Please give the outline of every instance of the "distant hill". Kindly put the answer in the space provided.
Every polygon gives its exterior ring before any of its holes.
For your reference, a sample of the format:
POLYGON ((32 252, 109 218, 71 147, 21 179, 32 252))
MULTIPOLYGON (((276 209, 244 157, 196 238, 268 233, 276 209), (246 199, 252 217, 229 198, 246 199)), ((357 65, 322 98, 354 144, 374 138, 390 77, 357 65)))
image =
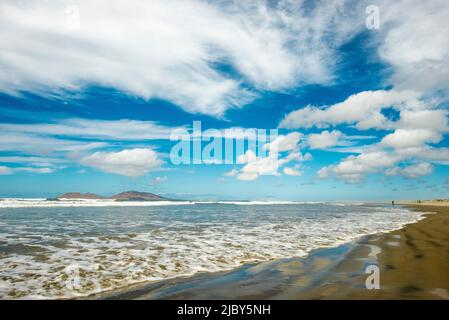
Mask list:
POLYGON ((67 199, 113 199, 117 201, 156 201, 171 200, 152 193, 133 191, 127 191, 115 195, 111 197, 105 197, 101 196, 91 193, 84 193, 72 192, 66 193, 55 198, 54 200, 67 199))
POLYGON ((167 199, 152 193, 133 191, 127 191, 118 194, 111 197, 111 199, 115 199, 119 201, 154 201, 169 200, 167 199))
POLYGON ((57 199, 104 199, 104 197, 91 193, 84 193, 72 192, 68 192, 70 193, 66 193, 57 197, 57 199))

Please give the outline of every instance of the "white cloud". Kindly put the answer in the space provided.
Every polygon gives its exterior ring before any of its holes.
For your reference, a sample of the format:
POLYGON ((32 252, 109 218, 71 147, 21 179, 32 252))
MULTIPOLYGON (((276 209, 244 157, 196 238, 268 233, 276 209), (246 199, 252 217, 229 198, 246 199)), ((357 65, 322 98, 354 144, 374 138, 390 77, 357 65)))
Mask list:
POLYGON ((80 91, 84 86, 95 85, 110 87, 143 99, 159 98, 171 101, 188 111, 221 116, 226 109, 244 105, 256 96, 241 83, 249 84, 253 91, 287 89, 299 83, 326 83, 333 80, 333 71, 337 61, 335 54, 337 48, 364 27, 363 21, 353 8, 363 5, 343 1, 333 2, 324 1, 312 6, 300 1, 281 0, 275 4, 267 2, 202 1, 186 0, 182 1, 164 0, 143 1, 133 0, 125 2, 117 0, 79 1, 46 1, 30 0, 24 3, 11 0, 0 2, 3 23, 0 32, 3 46, 0 55, 0 91, 12 94, 25 91, 52 96, 64 95, 67 91, 80 91), (76 16, 67 12, 68 5, 79 12, 79 28, 72 28, 70 23, 76 16), (229 64, 236 74, 228 75, 216 67, 221 64, 229 64))
POLYGON ((397 167, 391 167, 393 168, 388 168, 384 173, 385 175, 390 177, 395 176, 401 173, 401 168, 397 167))
POLYGON ((53 158, 49 157, 45 157, 25 156, 0 156, 0 163, 27 163, 33 166, 37 166, 41 167, 46 166, 52 166, 62 164, 66 162, 64 159, 53 158))
POLYGON ((345 145, 347 144, 341 141, 341 140, 344 136, 340 131, 336 130, 334 130, 330 132, 326 130, 318 134, 311 134, 307 136, 307 142, 311 149, 324 149, 335 146, 341 145, 345 145))
POLYGON ((269 152, 273 152, 275 153, 287 151, 296 150, 298 149, 298 144, 304 135, 298 132, 292 132, 286 135, 279 135, 275 140, 271 142, 266 144, 263 146, 264 150, 268 150, 269 152))
POLYGON ((16 172, 28 172, 33 173, 44 174, 53 173, 55 169, 49 168, 45 168, 25 167, 14 167, 0 166, 0 175, 7 175, 12 174, 16 172))
POLYGON ((436 132, 431 130, 421 129, 399 129, 384 137, 381 142, 383 145, 394 148, 405 148, 418 147, 423 145, 427 143, 437 143, 441 141, 442 135, 436 132))
MULTIPOLYGON (((432 173, 433 166, 428 162, 402 167, 403 163, 417 160, 449 164, 449 151, 445 148, 430 146, 441 142, 448 129, 448 112, 440 103, 446 101, 449 96, 449 37, 449 26, 446 22, 449 11, 447 1, 441 0, 426 2, 415 0, 403 1, 383 1, 379 2, 381 15, 381 30, 375 34, 380 45, 378 54, 391 68, 392 76, 389 83, 394 88, 389 90, 365 91, 352 95, 342 102, 328 106, 306 106, 290 113, 282 120, 279 126, 287 129, 310 128, 314 127, 323 128, 348 125, 360 130, 373 129, 391 131, 382 137, 380 143, 345 150, 359 154, 349 156, 337 164, 324 167, 318 171, 318 176, 322 178, 334 177, 351 182, 358 182, 370 173, 382 173, 388 175, 401 175, 410 178, 432 173)), ((323 147, 327 144, 338 143, 336 135, 321 139, 321 135, 311 135, 312 141, 309 146, 317 145, 323 147)))
POLYGON ((379 50, 380 57, 391 66, 393 71, 392 82, 395 87, 399 89, 404 88, 416 90, 427 94, 440 90, 448 94, 449 82, 449 39, 449 25, 446 20, 449 15, 449 6, 446 0, 423 1, 417 0, 402 0, 398 1, 383 1, 380 8, 382 24, 381 28, 386 28, 385 33, 381 33, 382 40, 379 50))
POLYGON ((320 107, 308 106, 290 113, 283 119, 279 125, 282 128, 292 129, 316 127, 321 128, 343 124, 356 124, 357 128, 363 130, 374 128, 377 129, 383 129, 388 128, 390 122, 385 116, 381 114, 381 110, 385 108, 393 107, 399 110, 408 109, 420 109, 424 107, 422 102, 419 99, 419 93, 411 91, 381 90, 376 91, 366 91, 351 95, 344 101, 330 106, 320 107))
POLYGON ((428 175, 432 173, 434 166, 429 163, 417 163, 419 164, 414 164, 406 166, 402 168, 396 166, 388 169, 385 171, 385 175, 388 176, 396 176, 401 175, 409 179, 413 179, 428 175))
POLYGON ((26 124, 20 124, 0 123, 0 129, 3 132, 13 132, 25 134, 72 137, 81 138, 119 140, 142 140, 169 139, 172 131, 177 128, 162 126, 152 121, 143 121, 123 119, 119 120, 96 120, 77 118, 70 118, 54 122, 26 124))
POLYGON ((256 173, 245 173, 245 172, 238 175, 237 179, 244 181, 252 181, 257 179, 259 175, 256 173))
POLYGON ((318 177, 324 179, 332 177, 352 183, 360 182, 367 174, 378 173, 383 174, 390 177, 395 176, 403 176, 407 178, 412 179, 431 174, 434 167, 432 164, 425 162, 401 167, 399 163, 415 158, 433 161, 449 161, 449 153, 442 149, 424 148, 416 148, 406 149, 410 153, 402 153, 393 152, 389 153, 374 147, 372 150, 364 152, 356 156, 350 156, 343 160, 337 164, 324 167, 317 172, 318 177))
POLYGON ((240 164, 244 164, 256 161, 257 159, 257 157, 254 151, 250 150, 248 150, 243 154, 239 155, 237 158, 237 163, 240 164))
POLYGON ((320 179, 325 179, 329 178, 330 174, 331 167, 326 166, 321 168, 317 171, 317 174, 320 179))
MULTIPOLYGON (((410 161, 417 158, 429 161, 436 161, 449 164, 449 154, 431 146, 442 141, 443 137, 448 131, 448 112, 444 109, 438 109, 428 100, 424 100, 416 91, 399 91, 394 90, 366 91, 349 97, 343 102, 322 108, 308 107, 293 112, 286 116, 280 125, 287 128, 312 127, 324 127, 342 125, 351 125, 360 130, 377 129, 391 132, 382 137, 380 142, 355 148, 343 148, 343 152, 359 153, 356 156, 352 155, 336 164, 325 167, 318 171, 318 177, 324 178, 333 176, 339 179, 351 182, 358 182, 370 173, 383 173, 387 175, 398 174, 392 167, 404 161, 410 161), (382 109, 393 108, 399 117, 389 119, 382 114, 382 109)), ((345 136, 336 129, 330 132, 326 130, 319 134, 308 134, 308 144, 311 149, 316 148, 325 149, 332 146, 341 145, 351 145, 357 137, 345 136)), ((409 176, 406 172, 400 171, 402 175, 409 176)))
POLYGON ((246 160, 245 164, 240 170, 240 172, 237 176, 238 179, 243 180, 252 180, 256 179, 260 175, 279 175, 278 169, 282 160, 275 155, 270 155, 267 157, 256 157, 252 151, 248 150, 245 154, 246 160))
POLYGON ((80 164, 100 169, 105 172, 118 174, 130 177, 136 177, 144 175, 152 171, 157 169, 162 165, 162 161, 158 157, 157 153, 150 149, 146 148, 138 148, 134 149, 128 149, 117 152, 96 152, 90 155, 82 157, 79 161, 80 164))
POLYGON ((43 174, 52 173, 54 172, 54 169, 50 168, 43 168, 25 167, 17 167, 19 168, 14 168, 14 171, 17 172, 21 171, 35 173, 43 174))
POLYGON ((339 179, 355 183, 360 181, 368 174, 382 172, 384 170, 393 166, 402 159, 400 156, 382 151, 371 151, 355 156, 350 156, 335 165, 328 166, 323 168, 318 171, 318 176, 321 178, 327 178, 332 175, 339 179))
POLYGON ((406 177, 411 179, 418 178, 422 176, 428 175, 433 172, 433 167, 431 164, 427 163, 418 163, 420 164, 416 164, 408 166, 402 169, 401 173, 406 177))
POLYGON ((166 182, 168 179, 169 178, 165 176, 159 177, 161 176, 157 176, 157 177, 153 179, 150 183, 151 186, 153 186, 166 182))
POLYGON ((283 119, 279 126, 290 129, 307 128, 315 127, 320 128, 349 125, 359 130, 377 129, 391 131, 381 137, 380 143, 354 148, 343 148, 343 151, 358 153, 343 160, 339 163, 325 167, 318 172, 318 176, 324 178, 332 176, 352 182, 360 181, 366 174, 379 172, 388 175, 402 175, 408 177, 419 176, 416 172, 431 173, 432 164, 428 163, 403 167, 404 162, 427 161, 449 165, 449 152, 446 148, 431 146, 441 142, 448 131, 448 112, 442 103, 449 97, 449 36, 449 26, 446 22, 449 11, 448 1, 440 0, 429 2, 416 0, 380 1, 381 27, 380 32, 373 33, 379 46, 378 52, 381 59, 391 67, 391 78, 387 80, 386 85, 391 85, 394 89, 361 92, 348 97, 345 101, 329 106, 307 106, 292 112, 283 119), (399 116, 388 118, 386 109, 390 108, 399 116), (386 159, 376 158, 375 154, 385 154, 386 159), (367 161, 370 157, 374 161, 367 161))
POLYGON ((427 146, 426 147, 405 149, 404 154, 410 157, 418 158, 424 160, 431 161, 439 163, 449 165, 449 148, 445 147, 436 148, 427 146))
POLYGON ((46 123, 33 123, 29 124, 11 123, 0 123, 0 151, 15 152, 16 155, 0 157, 0 163, 16 163, 28 166, 39 167, 49 167, 53 170, 59 169, 82 157, 86 152, 96 149, 104 148, 113 144, 116 146, 125 145, 127 141, 140 141, 160 139, 169 139, 171 133, 174 128, 160 125, 151 121, 123 120, 95 120, 76 118, 69 118, 56 121, 50 121, 46 123), (112 142, 104 142, 108 139, 112 142))
POLYGON ((26 154, 37 155, 46 155, 57 152, 67 152, 87 150, 104 147, 108 144, 107 143, 101 142, 88 142, 65 139, 59 139, 47 136, 43 136, 31 134, 26 134, 19 132, 3 131, 0 137, 0 151, 14 151, 25 152, 26 154))
POLYGON ((5 166, 0 166, 0 175, 6 175, 14 173, 12 172, 14 171, 10 168, 5 166))
POLYGON ((302 172, 294 168, 289 167, 285 167, 283 170, 284 174, 292 176, 299 176, 303 173, 302 172))
MULTIPOLYGON (((312 158, 310 153, 301 154, 298 143, 302 136, 302 134, 295 132, 285 136, 280 136, 270 144, 265 144, 264 148, 269 150, 268 155, 266 156, 257 156, 252 150, 248 150, 243 154, 237 157, 237 163, 244 165, 240 170, 234 169, 224 174, 228 176, 237 176, 237 179, 242 180, 255 180, 261 175, 273 175, 278 176, 282 174, 278 170, 290 162, 299 162, 311 160, 312 158)), ((298 163, 292 168, 284 168, 283 173, 289 175, 299 175, 302 173, 295 169, 299 168, 298 163)))
POLYGON ((231 171, 227 172, 224 173, 225 176, 236 176, 238 174, 238 170, 235 168, 234 167, 231 171))
POLYGON ((399 129, 424 129, 431 130, 437 132, 443 133, 448 131, 448 111, 443 109, 432 109, 428 110, 402 110, 400 113, 400 119, 395 123, 395 127, 399 129))

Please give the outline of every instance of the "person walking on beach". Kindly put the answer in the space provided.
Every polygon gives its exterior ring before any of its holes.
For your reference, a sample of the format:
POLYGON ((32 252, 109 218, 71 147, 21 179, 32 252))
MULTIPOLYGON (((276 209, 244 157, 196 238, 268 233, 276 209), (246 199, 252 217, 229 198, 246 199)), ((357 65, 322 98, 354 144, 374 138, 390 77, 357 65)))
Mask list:
POLYGON ((393 199, 392 204, 393 208, 395 206, 394 201, 393 199))

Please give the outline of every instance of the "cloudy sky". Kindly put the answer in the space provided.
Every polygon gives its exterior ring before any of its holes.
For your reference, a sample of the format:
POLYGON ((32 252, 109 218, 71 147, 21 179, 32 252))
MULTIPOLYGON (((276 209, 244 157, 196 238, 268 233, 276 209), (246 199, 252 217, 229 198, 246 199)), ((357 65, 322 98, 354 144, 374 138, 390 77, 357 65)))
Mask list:
POLYGON ((444 0, 422 1, 323 1, 281 0, 277 1, 119 0, 71 1, 5 0, 0 2, 0 197, 50 197, 69 191, 94 192, 106 195, 130 189, 154 192, 178 198, 209 199, 369 200, 449 197, 449 176, 448 104, 449 98, 449 3, 444 0), (274 165, 271 157, 262 158, 249 151, 237 156, 236 164, 174 164, 168 155, 176 143, 169 138, 176 129, 191 132, 194 121, 201 121, 202 129, 253 128, 279 130, 280 137, 263 148, 269 152, 276 145, 278 161, 274 165))

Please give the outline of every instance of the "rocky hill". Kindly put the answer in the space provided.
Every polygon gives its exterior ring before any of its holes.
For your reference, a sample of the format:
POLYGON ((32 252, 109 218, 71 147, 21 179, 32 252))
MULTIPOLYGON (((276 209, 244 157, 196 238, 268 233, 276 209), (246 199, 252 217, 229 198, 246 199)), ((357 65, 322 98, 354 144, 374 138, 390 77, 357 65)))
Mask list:
POLYGON ((118 194, 111 197, 112 199, 116 199, 118 201, 154 201, 169 200, 167 199, 152 193, 133 191, 127 191, 118 194))
POLYGON ((109 199, 119 201, 155 201, 170 200, 162 197, 152 193, 133 191, 127 191, 115 195, 111 197, 105 197, 101 196, 91 193, 84 193, 72 192, 66 193, 55 198, 54 200, 69 199, 92 199, 90 200, 99 199, 109 199))
POLYGON ((57 199, 104 199, 104 197, 91 193, 84 193, 72 192, 68 192, 70 193, 66 193, 57 197, 57 199))

